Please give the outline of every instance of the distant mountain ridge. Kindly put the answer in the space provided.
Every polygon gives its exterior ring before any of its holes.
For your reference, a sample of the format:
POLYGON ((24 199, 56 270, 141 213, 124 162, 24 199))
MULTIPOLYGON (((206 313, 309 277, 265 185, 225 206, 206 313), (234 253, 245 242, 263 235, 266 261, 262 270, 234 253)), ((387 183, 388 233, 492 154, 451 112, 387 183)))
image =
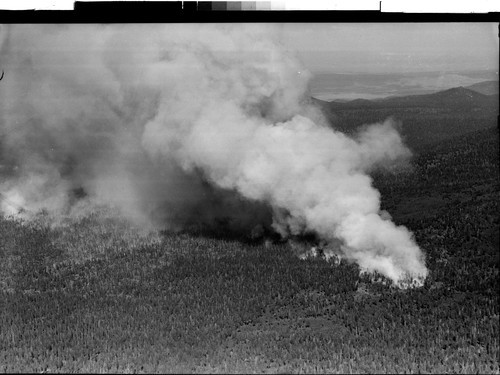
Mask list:
MULTIPOLYGON (((461 107, 465 105, 467 107, 476 106, 480 107, 489 106, 498 101, 498 94, 483 94, 474 89, 462 87, 457 87, 429 94, 401 96, 393 96, 381 99, 372 100, 364 99, 359 99, 343 102, 336 101, 326 102, 334 109, 361 108, 377 108, 400 107, 440 107, 444 106, 451 107, 461 107)), ((478 86, 481 90, 484 86, 478 86)))
POLYGON ((472 90, 485 95, 498 95, 499 93, 499 81, 483 81, 485 82, 480 82, 466 87, 467 89, 472 90))
POLYGON ((499 94, 484 94, 477 91, 493 92, 493 83, 487 81, 482 83, 466 87, 457 87, 428 94, 413 95, 396 97, 389 97, 374 100, 358 99, 345 102, 333 101, 329 102, 313 98, 310 100, 318 106, 327 118, 333 128, 349 134, 355 133, 360 126, 383 121, 391 117, 397 122, 401 124, 401 132, 407 144, 415 150, 425 145, 438 142, 478 130, 490 128, 498 125, 497 120, 499 113, 499 94))

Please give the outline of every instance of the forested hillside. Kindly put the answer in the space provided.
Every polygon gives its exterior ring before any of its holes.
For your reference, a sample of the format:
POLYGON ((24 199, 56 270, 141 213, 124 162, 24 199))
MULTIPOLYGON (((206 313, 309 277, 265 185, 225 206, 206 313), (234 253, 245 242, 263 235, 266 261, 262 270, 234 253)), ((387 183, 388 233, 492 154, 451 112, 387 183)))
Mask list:
POLYGON ((377 100, 369 100, 359 99, 347 102, 328 102, 312 99, 323 111, 334 128, 350 133, 354 132, 359 126, 385 120, 390 117, 401 123, 401 132, 407 143, 412 149, 418 149, 427 144, 434 143, 478 130, 489 128, 497 124, 499 95, 485 95, 463 87, 459 87, 431 94, 400 97, 394 97, 377 100))

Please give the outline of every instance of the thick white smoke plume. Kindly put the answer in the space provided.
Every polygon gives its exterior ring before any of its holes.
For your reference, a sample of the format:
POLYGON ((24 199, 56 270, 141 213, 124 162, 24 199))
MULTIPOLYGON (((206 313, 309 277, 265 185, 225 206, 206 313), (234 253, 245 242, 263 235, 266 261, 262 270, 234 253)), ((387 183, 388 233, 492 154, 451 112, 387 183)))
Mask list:
POLYGON ((4 214, 17 213, 17 205, 31 212, 44 208, 54 213, 68 213, 81 201, 115 205, 131 218, 160 225, 181 228, 192 225, 217 226, 224 222, 230 230, 247 230, 259 225, 285 235, 313 232, 325 241, 341 242, 344 255, 369 271, 378 271, 398 283, 406 274, 423 278, 427 274, 422 253, 407 229, 381 217, 379 192, 373 188, 367 171, 390 165, 408 157, 409 153, 391 122, 368 126, 353 139, 331 129, 319 111, 310 104, 307 95, 309 75, 295 58, 279 42, 277 28, 267 25, 241 25, 39 26, 2 26, 0 63, 6 75, 0 83, 1 174, 0 191, 3 197, 1 208, 4 214))

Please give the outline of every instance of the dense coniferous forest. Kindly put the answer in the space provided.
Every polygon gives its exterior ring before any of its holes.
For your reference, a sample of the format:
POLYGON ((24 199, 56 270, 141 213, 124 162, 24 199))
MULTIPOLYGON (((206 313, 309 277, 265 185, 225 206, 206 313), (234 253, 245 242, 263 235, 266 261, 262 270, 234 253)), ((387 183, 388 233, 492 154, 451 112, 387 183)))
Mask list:
POLYGON ((382 209, 387 210, 398 225, 406 225, 414 234, 417 242, 425 252, 430 275, 422 288, 400 290, 381 277, 359 274, 358 266, 342 261, 338 265, 321 258, 298 259, 286 243, 263 241, 252 242, 190 233, 143 233, 127 222, 108 217, 104 210, 53 228, 41 217, 32 223, 5 217, 0 220, 0 371, 7 372, 352 372, 410 372, 499 373, 499 169, 498 96, 481 94, 469 89, 459 88, 425 96, 342 103, 317 101, 336 128, 353 133, 358 126, 391 117, 401 122, 401 131, 414 154, 410 168, 372 172, 373 182, 382 195, 382 209))

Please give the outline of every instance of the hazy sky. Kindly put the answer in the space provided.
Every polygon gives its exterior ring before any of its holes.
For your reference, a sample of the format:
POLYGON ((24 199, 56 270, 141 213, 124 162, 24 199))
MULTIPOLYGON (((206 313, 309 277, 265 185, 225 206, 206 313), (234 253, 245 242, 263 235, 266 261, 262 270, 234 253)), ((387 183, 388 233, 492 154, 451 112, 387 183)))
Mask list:
POLYGON ((498 70, 499 45, 498 40, 498 23, 355 23, 331 24, 325 23, 293 24, 289 23, 282 26, 282 36, 286 46, 297 51, 305 65, 313 72, 320 71, 342 73, 346 72, 393 73, 436 71, 456 71, 489 69, 498 70))
MULTIPOLYGON (((498 40, 498 23, 290 23, 277 25, 263 24, 248 24, 244 25, 249 31, 270 28, 273 34, 278 32, 278 39, 282 41, 286 48, 297 54, 307 69, 314 73, 324 72, 341 73, 396 73, 437 71, 446 72, 473 70, 498 70, 499 45, 498 40)), ((84 48, 86 35, 92 35, 94 29, 97 36, 100 30, 96 25, 71 25, 63 27, 68 30, 68 37, 57 43, 68 44, 72 48, 84 48), (77 41, 66 40, 77 37, 77 41), (83 40, 79 40, 80 30, 83 40)), ((136 25, 129 30, 133 37, 135 29, 149 29, 155 33, 155 25, 136 25)), ((0 25, 0 48, 7 35, 8 25, 0 25)), ((15 33, 29 33, 28 28, 18 25, 15 29, 15 33)), ((36 26, 42 29, 58 29, 58 26, 36 26)), ((182 29, 195 31, 199 26, 192 24, 193 28, 182 29)), ((178 29, 172 24, 172 32, 178 29)), ((140 48, 132 43, 131 48, 140 48)), ((39 48, 35 44, 28 48, 39 48)))

